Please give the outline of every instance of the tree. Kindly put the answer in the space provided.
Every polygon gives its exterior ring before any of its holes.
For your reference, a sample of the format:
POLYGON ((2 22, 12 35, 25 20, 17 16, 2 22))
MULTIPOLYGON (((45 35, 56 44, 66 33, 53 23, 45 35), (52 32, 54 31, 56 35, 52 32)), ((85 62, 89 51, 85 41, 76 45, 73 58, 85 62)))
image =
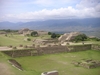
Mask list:
POLYGON ((53 33, 49 32, 48 31, 48 35, 51 35, 53 33))
POLYGON ((8 32, 8 33, 12 31, 9 29, 7 29, 6 32, 8 32))
POLYGON ((58 36, 54 33, 52 33, 51 38, 56 38, 58 36))
POLYGON ((31 34, 31 36, 38 36, 38 32, 37 31, 33 31, 31 34))
POLYGON ((56 35, 58 39, 61 35, 62 34, 56 34, 56 35))
POLYGON ((76 36, 74 40, 76 41, 74 42, 82 41, 83 45, 84 44, 83 40, 84 42, 87 38, 88 37, 84 34, 79 34, 81 35, 76 36))

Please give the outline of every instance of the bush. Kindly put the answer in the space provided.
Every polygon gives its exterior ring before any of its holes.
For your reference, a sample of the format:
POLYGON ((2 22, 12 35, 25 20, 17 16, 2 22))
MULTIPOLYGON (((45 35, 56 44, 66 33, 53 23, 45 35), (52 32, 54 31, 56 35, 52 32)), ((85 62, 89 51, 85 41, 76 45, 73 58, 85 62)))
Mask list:
POLYGON ((13 47, 13 49, 17 49, 17 47, 13 47))
POLYGON ((92 40, 96 41, 100 41, 100 39, 95 37, 96 38, 92 38, 92 40))
POLYGON ((56 38, 58 36, 54 33, 52 33, 51 38, 56 38))
POLYGON ((58 34, 52 33, 51 36, 51 38, 59 38, 60 36, 60 34, 58 34))
POLYGON ((11 45, 8 47, 12 48, 14 46, 11 45))
POLYGON ((29 38, 27 38, 27 41, 31 41, 31 39, 29 38))
POLYGON ((37 31, 33 31, 31 34, 31 36, 38 36, 38 32, 37 31))
POLYGON ((23 45, 19 45, 19 47, 23 47, 23 45))
POLYGON ((49 32, 48 31, 48 35, 51 35, 53 33, 49 32))
POLYGON ((76 36, 74 40, 76 42, 81 41, 85 41, 87 38, 88 37, 84 34, 79 34, 81 35, 76 36))
POLYGON ((26 46, 25 44, 24 48, 28 48, 27 44, 26 46))

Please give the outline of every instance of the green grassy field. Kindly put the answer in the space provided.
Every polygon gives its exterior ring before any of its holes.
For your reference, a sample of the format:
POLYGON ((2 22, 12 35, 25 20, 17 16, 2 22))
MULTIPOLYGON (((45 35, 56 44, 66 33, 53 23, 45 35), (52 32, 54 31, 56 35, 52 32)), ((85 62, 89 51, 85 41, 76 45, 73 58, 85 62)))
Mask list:
POLYGON ((17 34, 12 36, 10 35, 7 36, 7 37, 4 35, 0 35, 0 46, 7 46, 11 45, 14 46, 18 46, 22 44, 23 45, 31 45, 33 43, 32 40, 37 39, 41 39, 39 38, 46 39, 50 38, 50 35, 46 35, 37 37, 30 37, 32 36, 28 37, 31 39, 31 41, 26 41, 23 39, 28 38, 26 36, 22 36, 22 35, 17 34), (10 37, 9 38, 9 36, 10 36, 10 37))
POLYGON ((81 59, 90 59, 99 60, 100 62, 100 51, 90 50, 86 51, 76 52, 70 53, 66 53, 52 54, 48 55, 36 56, 30 56, 26 57, 14 58, 16 60, 21 64, 24 70, 25 71, 20 71, 12 66, 7 62, 7 59, 11 58, 6 55, 2 53, 0 53, 0 63, 5 63, 9 69, 9 72, 14 72, 10 74, 7 75, 39 75, 43 72, 49 71, 56 70, 59 72, 59 75, 100 75, 100 67, 92 69, 88 69, 81 67, 74 66, 72 63, 74 61, 81 61, 81 59))
MULTIPOLYGON (((17 60, 22 66, 24 70, 25 71, 20 71, 12 66, 10 65, 12 64, 8 63, 8 59, 12 57, 10 57, 0 52, 0 75, 39 75, 43 72, 55 70, 58 70, 59 74, 60 75, 100 75, 100 67, 92 69, 88 69, 81 67, 77 67, 72 64, 73 61, 81 61, 81 59, 90 59, 99 60, 100 62, 100 51, 89 50, 87 51, 76 52, 70 53, 66 53, 52 54, 48 55, 36 56, 30 56, 26 57, 14 58, 13 59, 17 60)), ((5 35, 0 35, 0 46, 7 46, 11 45, 14 46, 18 46, 22 44, 23 45, 30 45, 34 42, 30 41, 24 41, 25 36, 19 35, 17 34, 9 37, 3 36, 5 35)), ((33 37, 28 37, 32 39, 30 40, 39 39, 37 38, 47 39, 51 37, 48 35, 43 35, 45 36, 33 37)), ((87 41, 84 43, 91 43, 100 44, 100 42, 91 41, 87 41)), ((74 45, 78 45, 83 43, 78 42, 80 43, 73 43, 74 45)))
MULTIPOLYGON (((12 45, 13 46, 26 45, 32 45, 33 44, 32 40, 37 39, 50 39, 51 38, 50 35, 42 35, 38 37, 33 37, 29 36, 29 39, 30 37, 31 41, 25 41, 24 39, 28 37, 17 34, 13 34, 13 36, 10 35, 10 33, 7 37, 4 35, 0 35, 0 46, 7 46, 12 45), (9 36, 10 36, 10 37, 9 38, 9 36)), ((100 42, 98 41, 85 41, 85 44, 100 44, 100 42)), ((77 42, 79 43, 70 43, 71 46, 71 44, 74 45, 79 45, 83 43, 81 42, 77 42)))

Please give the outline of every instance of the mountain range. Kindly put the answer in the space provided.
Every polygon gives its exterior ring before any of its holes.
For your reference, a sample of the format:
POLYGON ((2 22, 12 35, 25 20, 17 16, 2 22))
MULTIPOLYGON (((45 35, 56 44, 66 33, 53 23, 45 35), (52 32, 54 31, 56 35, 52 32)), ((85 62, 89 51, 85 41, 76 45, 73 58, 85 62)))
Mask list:
POLYGON ((15 23, 9 22, 0 22, 0 29, 15 29, 28 28, 34 30, 38 30, 53 31, 60 31, 58 32, 63 31, 100 31, 100 18, 87 18, 83 19, 60 19, 52 20, 38 21, 24 22, 19 22, 15 23))

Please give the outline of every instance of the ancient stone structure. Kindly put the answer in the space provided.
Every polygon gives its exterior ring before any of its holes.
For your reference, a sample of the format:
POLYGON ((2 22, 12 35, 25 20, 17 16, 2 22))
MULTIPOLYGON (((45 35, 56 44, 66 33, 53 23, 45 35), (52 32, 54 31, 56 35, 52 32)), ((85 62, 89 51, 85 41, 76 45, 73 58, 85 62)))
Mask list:
POLYGON ((99 50, 100 52, 100 45, 98 44, 93 44, 91 48, 91 49, 95 50, 99 50))
POLYGON ((21 50, 19 50, 15 49, 17 50, 5 51, 1 51, 4 53, 12 57, 16 57, 29 56, 41 55, 46 54, 51 54, 65 52, 75 52, 79 51, 90 50, 91 49, 91 45, 80 45, 72 46, 68 45, 70 46, 65 46, 57 45, 53 46, 41 47, 38 45, 37 47, 29 49, 21 50))
POLYGON ((37 31, 38 33, 38 35, 47 35, 49 33, 46 31, 37 31))
POLYGON ((17 32, 20 34, 28 33, 26 32, 30 31, 28 28, 24 28, 20 30, 17 32))
POLYGON ((76 62, 72 63, 76 66, 81 66, 85 68, 91 69, 92 68, 100 67, 100 61, 96 60, 89 59, 87 60, 82 60, 78 62, 76 62))
POLYGON ((63 43, 64 42, 65 42, 73 40, 76 36, 82 34, 79 32, 72 32, 70 33, 66 33, 58 38, 59 41, 63 43))
POLYGON ((12 65, 20 70, 23 70, 21 66, 17 61, 13 59, 10 59, 8 60, 11 64, 12 65))

